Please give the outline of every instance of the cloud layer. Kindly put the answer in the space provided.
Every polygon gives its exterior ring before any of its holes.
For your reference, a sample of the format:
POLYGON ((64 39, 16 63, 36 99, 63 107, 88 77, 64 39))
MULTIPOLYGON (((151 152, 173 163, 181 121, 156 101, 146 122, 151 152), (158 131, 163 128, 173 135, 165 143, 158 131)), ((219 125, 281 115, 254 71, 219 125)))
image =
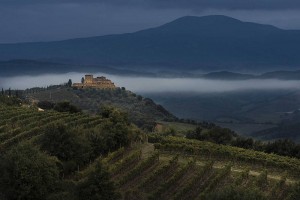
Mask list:
MULTIPOLYGON (((105 75, 116 83, 117 86, 122 87, 123 86, 132 91, 140 93, 174 92, 188 92, 205 93, 226 92, 250 90, 275 90, 298 89, 300 86, 300 81, 286 81, 270 79, 266 80, 253 80, 231 81, 199 79, 189 78, 153 78, 133 77, 129 77, 110 75, 105 75)), ((83 73, 67 73, 69 74, 33 76, 24 76, 8 78, 2 78, 0 81, 0 88, 26 89, 32 87, 44 87, 55 84, 60 84, 66 82, 70 77, 75 82, 80 82, 83 73)))
POLYGON ((44 4, 79 4, 83 5, 90 4, 106 4, 122 6, 135 6, 167 8, 173 8, 171 7, 180 8, 187 8, 210 9, 227 9, 258 10, 271 10, 278 9, 276 10, 289 9, 293 9, 300 8, 300 0, 243 0, 207 0, 125 0, 127 1, 121 0, 0 0, 1 5, 21 5, 44 4))

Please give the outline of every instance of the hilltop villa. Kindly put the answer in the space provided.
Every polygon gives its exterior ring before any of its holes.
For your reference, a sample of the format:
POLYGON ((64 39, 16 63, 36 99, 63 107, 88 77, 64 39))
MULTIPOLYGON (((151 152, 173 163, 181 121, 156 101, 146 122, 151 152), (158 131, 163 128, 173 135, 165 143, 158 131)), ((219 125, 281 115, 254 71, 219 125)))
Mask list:
POLYGON ((93 75, 85 75, 85 77, 86 78, 82 79, 82 83, 74 83, 72 86, 75 88, 86 88, 103 89, 115 89, 116 87, 114 83, 110 80, 103 76, 95 78, 93 78, 93 75))

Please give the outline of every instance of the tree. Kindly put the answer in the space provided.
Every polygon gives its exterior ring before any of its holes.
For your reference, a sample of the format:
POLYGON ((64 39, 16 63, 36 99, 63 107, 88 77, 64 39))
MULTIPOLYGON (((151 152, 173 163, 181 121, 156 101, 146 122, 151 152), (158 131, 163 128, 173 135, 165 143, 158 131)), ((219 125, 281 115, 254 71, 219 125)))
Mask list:
POLYGON ((41 101, 40 102, 39 101, 37 105, 39 108, 46 109, 53 109, 55 105, 53 102, 47 101, 41 101))
POLYGON ((90 158, 91 149, 89 141, 77 130, 69 128, 61 123, 53 124, 47 126, 44 130, 44 135, 40 138, 41 149, 47 151, 50 155, 55 156, 59 159, 64 162, 64 172, 67 173, 73 171, 80 166, 88 162, 90 158))
POLYGON ((72 86, 72 80, 70 78, 67 84, 69 88, 70 87, 72 86))
POLYGON ((71 102, 60 102, 56 104, 53 109, 59 112, 65 112, 76 113, 81 112, 81 109, 71 104, 69 103, 71 102))
POLYGON ((85 80, 83 76, 81 79, 81 83, 83 84, 85 80))
POLYGON ((24 199, 37 200, 44 199, 45 197, 56 189, 56 186, 59 182, 59 171, 57 167, 57 160, 41 152, 30 143, 25 143, 19 145, 8 152, 0 161, 0 169, 1 173, 0 180, 0 190, 3 195, 8 199, 24 199))
POLYGON ((139 101, 142 101, 143 97, 140 95, 138 95, 137 98, 139 101))
POLYGON ((11 88, 9 88, 9 93, 8 91, 10 97, 11 95, 11 88))
POLYGON ((201 127, 197 127, 194 131, 191 131, 187 133, 186 137, 190 139, 195 139, 208 141, 213 142, 219 144, 231 144, 233 140, 237 135, 232 131, 230 129, 218 127, 214 127, 211 129, 203 131, 201 127))
POLYGON ((107 169, 103 166, 103 164, 99 162, 96 166, 95 171, 90 174, 87 180, 86 180, 82 182, 78 185, 77 190, 78 194, 77 195, 79 200, 111 200, 120 199, 120 194, 115 191, 115 187, 114 183, 110 180, 110 174, 109 174, 107 169))
POLYGON ((204 139, 201 134, 202 132, 202 128, 200 127, 195 127, 197 128, 193 131, 188 131, 186 135, 186 136, 188 139, 192 139, 203 140, 204 139))
POLYGON ((1 93, 3 97, 4 93, 5 95, 3 87, 1 93))

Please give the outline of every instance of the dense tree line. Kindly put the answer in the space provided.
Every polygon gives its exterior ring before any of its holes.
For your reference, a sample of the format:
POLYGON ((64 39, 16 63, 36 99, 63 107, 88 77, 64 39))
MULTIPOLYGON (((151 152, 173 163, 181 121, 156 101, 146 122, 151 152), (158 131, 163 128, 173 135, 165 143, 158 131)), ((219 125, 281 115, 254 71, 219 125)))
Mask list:
POLYGON ((59 170, 57 166, 58 160, 43 153, 36 148, 30 144, 26 143, 25 144, 21 144, 15 147, 11 150, 5 155, 1 156, 0 169, 1 174, 0 181, 0 193, 2 193, 4 199, 10 200, 17 199, 27 199, 38 200, 48 196, 51 193, 55 191, 56 187, 59 182, 59 170))
POLYGON ((262 151, 268 153, 272 153, 280 155, 285 156, 300 158, 300 144, 297 144, 287 139, 283 140, 277 140, 273 142, 264 142, 250 138, 246 138, 238 135, 233 131, 229 129, 216 126, 210 129, 205 129, 199 126, 194 130, 186 132, 186 137, 190 139, 195 139, 203 141, 208 141, 219 144, 228 145, 239 147, 247 149, 252 149, 258 151, 262 151))
POLYGON ((63 112, 76 113, 81 112, 81 109, 67 101, 61 102, 56 103, 48 101, 41 101, 37 103, 37 105, 38 107, 43 109, 48 110, 52 109, 59 112, 63 112))
POLYGON ((1 174, 0 181, 0 198, 4 200, 24 199, 29 200, 42 200, 40 199, 51 200, 61 199, 68 200, 94 200, 98 199, 109 200, 119 199, 120 195, 116 192, 116 188, 113 182, 110 181, 110 175, 107 169, 101 162, 97 163, 95 170, 84 180, 71 185, 67 182, 60 178, 59 173, 60 173, 59 160, 44 153, 30 143, 23 143, 13 148, 5 155, 0 157, 0 170, 1 174))

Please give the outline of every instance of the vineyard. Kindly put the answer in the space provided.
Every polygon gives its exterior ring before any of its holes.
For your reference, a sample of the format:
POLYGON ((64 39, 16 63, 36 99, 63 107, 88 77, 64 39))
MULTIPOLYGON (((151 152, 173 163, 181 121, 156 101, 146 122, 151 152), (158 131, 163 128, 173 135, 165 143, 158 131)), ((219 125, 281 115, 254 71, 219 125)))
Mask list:
POLYGON ((39 112, 35 109, 31 108, 11 107, 0 106, 0 117, 1 115, 0 124, 0 148, 2 152, 8 149, 12 146, 22 141, 36 138, 40 135, 42 130, 50 124, 58 122, 66 124, 69 126, 83 126, 87 127, 95 125, 101 122, 103 120, 99 117, 92 117, 86 114, 74 114, 55 112, 56 111, 39 112))
POLYGON ((132 200, 137 199, 221 199, 234 197, 238 199, 271 199, 294 199, 295 189, 300 178, 300 159, 291 158, 228 146, 177 137, 150 135, 146 136, 137 128, 122 119, 121 114, 116 111, 107 118, 99 115, 93 116, 81 113, 72 114, 64 112, 48 111, 40 112, 34 107, 5 106, 0 104, 0 148, 1 154, 5 154, 20 144, 25 142, 36 148, 51 161, 53 156, 60 167, 59 176, 64 186, 58 190, 55 187, 55 196, 48 199, 73 199, 77 186, 85 183, 96 170, 97 164, 102 163, 110 174, 109 178, 114 184, 119 195, 115 199, 119 198, 132 200), (68 142, 68 149, 55 143, 54 149, 49 142, 59 140, 60 134, 64 134, 64 138, 72 137, 68 142), (52 138, 48 136, 54 134, 51 129, 60 131, 52 138), (73 141, 75 137, 79 137, 79 143, 73 141), (74 149, 71 142, 77 145, 74 149), (81 146, 88 140, 87 145, 81 146), (56 125, 58 123, 65 126, 56 125), (74 152, 70 152, 73 148, 74 152))
MULTIPOLYGON (((222 159, 202 157, 188 154, 184 151, 178 151, 178 149, 156 149, 157 145, 149 144, 138 145, 133 148, 126 149, 122 148, 110 154, 101 161, 107 164, 112 175, 112 179, 116 184, 124 200, 125 199, 218 199, 215 195, 234 188, 234 192, 241 191, 242 195, 247 195, 251 196, 255 199, 293 199, 291 196, 294 186, 299 179, 289 177, 284 172, 280 176, 274 174, 271 169, 262 167, 244 167, 222 159)), ((90 172, 94 165, 90 165, 88 168, 75 175, 73 181, 79 181, 90 172)))

